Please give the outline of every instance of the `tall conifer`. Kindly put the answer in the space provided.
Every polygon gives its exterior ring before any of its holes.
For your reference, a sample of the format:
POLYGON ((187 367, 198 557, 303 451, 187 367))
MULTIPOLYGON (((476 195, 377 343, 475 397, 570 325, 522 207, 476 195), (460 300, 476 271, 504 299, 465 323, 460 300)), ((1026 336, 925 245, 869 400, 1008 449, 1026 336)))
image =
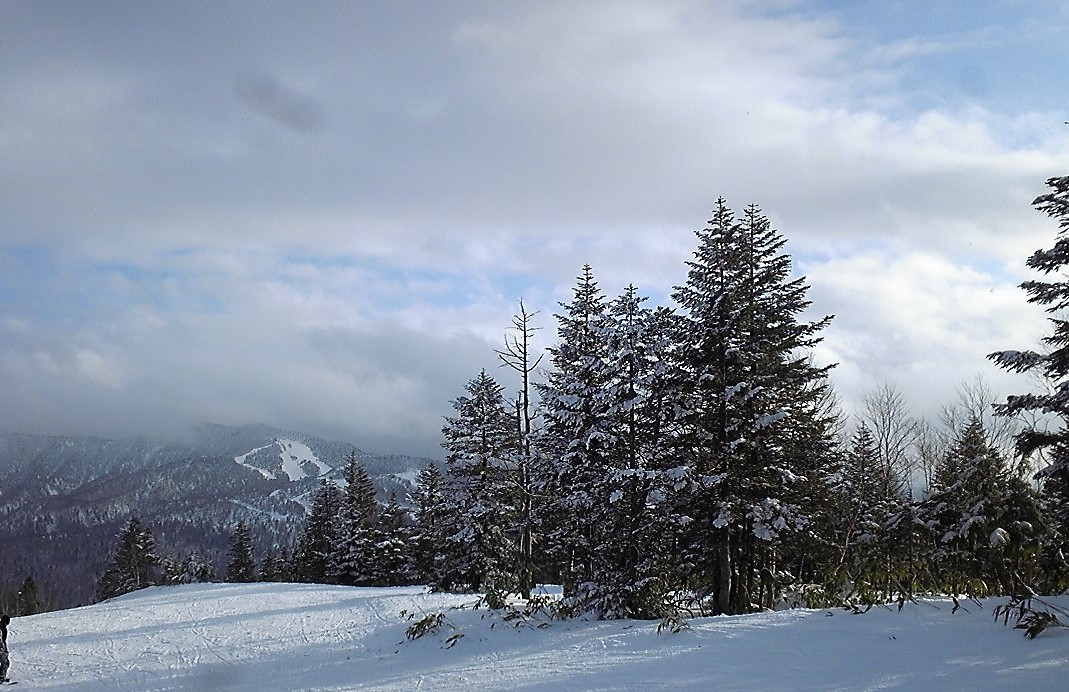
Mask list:
POLYGON ((1002 415, 1011 416, 1024 412, 1035 412, 1042 423, 1024 430, 1017 437, 1017 451, 1022 456, 1039 455, 1047 462, 1039 472, 1050 531, 1047 538, 1046 560, 1059 575, 1051 585, 1059 591, 1069 587, 1069 564, 1063 556, 1069 554, 1069 320, 1064 316, 1069 304, 1069 281, 1062 279, 1069 264, 1069 176, 1048 178, 1049 192, 1036 198, 1032 205, 1058 222, 1057 240, 1052 248, 1034 251, 1025 264, 1029 267, 1055 280, 1027 280, 1020 285, 1028 295, 1028 302, 1043 306, 1050 315, 1051 331, 1043 340, 1047 348, 1046 352, 1009 350, 992 353, 989 357, 1001 366, 1012 371, 1041 375, 1050 385, 1047 391, 1011 396, 997 408, 1002 415), (1056 426, 1044 425, 1049 416, 1056 417, 1056 426))
POLYGON ((447 417, 443 431, 448 473, 448 505, 444 508, 448 529, 438 586, 442 590, 488 590, 511 591, 518 587, 514 559, 516 545, 508 530, 514 525, 517 511, 514 488, 510 474, 510 460, 516 451, 517 435, 514 416, 505 402, 502 387, 483 369, 465 388, 467 393, 453 401, 456 417, 447 417))
POLYGON ((328 480, 323 480, 314 497, 311 511, 299 536, 292 558, 293 563, 292 574, 297 581, 309 583, 332 583, 335 579, 334 561, 338 539, 338 517, 342 502, 342 494, 336 485, 328 480))
POLYGON ((342 493, 337 523, 337 536, 331 565, 332 575, 340 584, 361 585, 372 581, 372 572, 377 569, 374 545, 374 531, 378 518, 379 508, 372 479, 358 459, 354 450, 350 450, 346 458, 345 477, 346 486, 342 493))
POLYGON ((805 435, 822 434, 811 405, 815 388, 827 374, 808 360, 808 350, 820 341, 817 335, 830 318, 810 323, 798 319, 809 305, 805 280, 790 277, 790 257, 782 252, 785 241, 754 205, 738 221, 721 198, 707 227, 698 232, 699 243, 685 283, 673 295, 685 313, 679 322, 677 389, 681 433, 677 443, 688 483, 677 504, 680 520, 687 526, 687 559, 691 564, 695 589, 713 594, 717 613, 739 613, 771 600, 782 537, 803 528, 808 520, 800 459, 788 453, 793 434, 812 427, 805 435))
POLYGON ((250 530, 248 524, 242 521, 238 525, 231 540, 229 555, 230 559, 226 571, 226 581, 234 583, 246 583, 256 581, 256 566, 252 555, 253 551, 250 530))

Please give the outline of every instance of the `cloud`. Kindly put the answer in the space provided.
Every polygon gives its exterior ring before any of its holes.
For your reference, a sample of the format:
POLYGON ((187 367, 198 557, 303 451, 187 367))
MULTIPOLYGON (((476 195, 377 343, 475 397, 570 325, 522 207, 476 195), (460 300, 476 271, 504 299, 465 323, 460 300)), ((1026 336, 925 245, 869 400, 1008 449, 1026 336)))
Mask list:
POLYGON ((848 411, 860 410, 865 393, 886 381, 897 382, 917 412, 934 418, 961 384, 972 380, 981 372, 996 391, 1004 394, 1029 389, 1028 379, 993 369, 985 357, 992 351, 1031 347, 1045 328, 1043 311, 1024 302, 1024 293, 995 275, 932 253, 915 251, 898 256, 874 252, 807 265, 814 311, 833 305, 837 315, 816 352, 822 363, 839 363, 831 377, 848 411))
POLYGON ((343 437, 373 451, 404 451, 437 455, 439 429, 450 399, 492 355, 491 345, 481 337, 461 330, 438 336, 376 317, 345 326, 325 327, 311 310, 293 310, 289 300, 267 292, 232 290, 225 310, 172 312, 164 322, 143 304, 115 314, 106 322, 70 335, 62 329, 41 324, 10 323, 0 333, 0 379, 5 391, 0 407, 6 428, 46 433, 57 431, 113 435, 182 433, 188 426, 205 421, 240 424, 257 421, 343 437))
MULTIPOLYGON (((493 355, 519 299, 540 313, 541 339, 551 340, 556 301, 567 300, 580 265, 589 262, 610 296, 632 281, 661 304, 682 280, 698 229, 721 194, 734 209, 757 202, 789 240, 788 248, 813 286, 814 311, 837 314, 820 357, 841 362, 835 380, 852 401, 869 383, 897 378, 919 407, 944 398, 983 367, 987 350, 1028 346, 1043 328, 1016 288, 1026 254, 1049 243, 1055 229, 1029 206, 1046 177, 1066 172, 1069 131, 1034 99, 1025 107, 967 92, 938 77, 946 69, 971 69, 970 41, 996 53, 1012 33, 978 11, 960 30, 935 9, 936 27, 902 26, 875 9, 826 11, 794 3, 679 2, 428 5, 353 3, 325 8, 238 4, 153 6, 89 12, 43 2, 0 9, 18 21, 0 22, 0 209, 0 416, 16 428, 136 431, 206 420, 312 426, 380 450, 436 450, 442 414, 477 368, 497 366, 493 355)), ((1033 35, 1058 47, 1062 34, 1054 29, 1033 35)))
POLYGON ((236 96, 248 107, 285 127, 300 133, 314 133, 322 128, 324 119, 320 109, 313 100, 282 85, 269 76, 246 77, 237 81, 234 88, 236 96))

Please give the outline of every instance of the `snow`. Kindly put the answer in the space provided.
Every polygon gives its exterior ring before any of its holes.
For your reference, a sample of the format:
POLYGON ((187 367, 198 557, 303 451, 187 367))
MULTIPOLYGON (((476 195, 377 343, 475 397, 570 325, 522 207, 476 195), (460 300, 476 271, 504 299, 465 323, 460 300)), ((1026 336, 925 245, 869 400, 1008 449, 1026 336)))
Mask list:
POLYGON ((636 621, 575 621, 516 625, 484 610, 447 610, 474 601, 472 596, 429 594, 419 587, 381 589, 292 584, 198 585, 155 587, 94 606, 13 619, 10 626, 11 676, 29 689, 60 690, 503 690, 671 689, 681 690, 1066 689, 1069 631, 1049 630, 1033 641, 994 621, 991 612, 998 599, 953 613, 946 599, 907 604, 902 612, 881 608, 857 616, 838 610, 796 610, 691 620, 690 628, 676 634, 656 633, 656 623, 636 621), (454 627, 414 641, 406 641, 404 611, 421 616, 442 611, 454 627))
POLYGON ((417 486, 417 480, 420 470, 410 470, 402 472, 396 473, 390 475, 404 483, 413 487, 417 486))
POLYGON ((231 498, 229 501, 233 504, 241 507, 245 509, 268 517, 274 521, 283 521, 289 519, 289 515, 284 514, 272 511, 264 510, 248 503, 237 499, 231 498))
POLYGON ((299 505, 303 508, 306 515, 310 516, 312 512, 314 498, 313 497, 313 493, 306 493, 290 499, 299 505))
POLYGON ((296 441, 279 438, 276 442, 280 450, 279 455, 281 460, 282 470, 293 481, 297 481, 309 476, 304 469, 304 464, 310 464, 316 467, 318 476, 322 476, 332 471, 331 467, 318 459, 318 458, 306 444, 296 441))
POLYGON ((270 446, 269 445, 249 451, 245 454, 234 457, 234 461, 240 465, 258 472, 265 478, 273 481, 276 477, 272 472, 247 463, 246 461, 250 455, 251 456, 270 446))
POLYGON ((755 421, 754 426, 758 429, 762 429, 775 424, 787 417, 787 413, 784 411, 779 411, 774 413, 768 414, 761 416, 755 421))

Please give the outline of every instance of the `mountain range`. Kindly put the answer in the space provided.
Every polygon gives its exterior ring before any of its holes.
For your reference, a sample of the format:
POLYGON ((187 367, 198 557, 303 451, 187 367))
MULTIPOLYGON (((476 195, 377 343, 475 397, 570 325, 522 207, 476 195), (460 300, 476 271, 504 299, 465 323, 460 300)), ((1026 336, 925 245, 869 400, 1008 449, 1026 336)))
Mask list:
POLYGON ((367 454, 351 444, 261 425, 234 427, 208 424, 199 426, 179 440, 140 438, 110 439, 105 438, 0 434, 0 587, 18 584, 29 575, 49 593, 54 608, 78 605, 91 601, 95 581, 108 561, 119 531, 134 516, 153 529, 159 554, 180 557, 197 551, 222 568, 234 528, 240 520, 249 523, 258 559, 268 552, 289 549, 310 507, 315 490, 326 479, 342 485, 346 457, 353 452, 374 481, 381 501, 393 495, 404 504, 419 472, 432 460, 412 456, 367 454))

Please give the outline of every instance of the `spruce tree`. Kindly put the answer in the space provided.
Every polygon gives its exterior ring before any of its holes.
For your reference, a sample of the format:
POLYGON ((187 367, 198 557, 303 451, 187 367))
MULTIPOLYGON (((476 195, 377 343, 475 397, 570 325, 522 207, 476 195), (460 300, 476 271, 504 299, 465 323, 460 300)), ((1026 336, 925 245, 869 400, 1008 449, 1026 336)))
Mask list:
POLYGON ((149 528, 143 526, 139 518, 131 518, 120 534, 113 558, 97 583, 96 598, 98 602, 155 584, 155 569, 159 562, 156 552, 154 536, 149 528))
POLYGON ((973 418, 960 433, 942 463, 937 467, 932 491, 922 504, 922 516, 932 534, 932 555, 939 586, 943 591, 981 596, 996 593, 1013 593, 1021 585, 1016 583, 1016 575, 1027 576, 1032 570, 1038 538, 1039 510, 1031 491, 1024 483, 1011 475, 1006 460, 991 446, 979 418, 973 418))
POLYGON ((410 541, 414 575, 415 579, 421 583, 433 584, 439 582, 441 575, 442 547, 446 542, 445 528, 449 525, 444 514, 447 500, 446 495, 446 481, 436 463, 432 461, 418 475, 415 489, 410 498, 415 508, 415 523, 410 541))
POLYGON ((611 402, 609 409, 617 430, 613 454, 624 469, 642 470, 670 468, 672 464, 671 447, 665 443, 671 433, 674 415, 669 374, 675 345, 673 329, 677 316, 668 308, 650 308, 643 305, 646 300, 634 285, 630 285, 608 305, 608 321, 605 337, 607 353, 606 366, 610 373, 606 389, 611 402))
POLYGON ((1015 372, 1038 374, 1050 384, 1048 391, 1011 396, 996 408, 1006 417, 1032 411, 1043 424, 1027 428, 1017 436, 1017 451, 1023 457, 1038 455, 1047 462, 1037 475, 1042 484, 1043 498, 1049 531, 1046 541, 1045 560, 1051 571, 1051 587, 1060 591, 1069 586, 1069 565, 1063 556, 1069 554, 1069 413, 1069 323, 1064 314, 1069 305, 1069 281, 1062 279, 1069 264, 1069 176, 1048 178, 1049 192, 1036 198, 1032 205, 1058 222, 1057 239, 1052 248, 1036 250, 1027 261, 1026 266, 1056 280, 1028 280, 1019 285, 1028 295, 1028 302, 1043 306, 1050 315, 1051 331, 1043 340, 1047 348, 1046 352, 1009 350, 992 353, 988 356, 1002 367, 1015 372), (1057 424, 1047 428, 1046 423, 1053 415, 1057 424))
POLYGON ((210 560, 198 552, 194 551, 184 556, 170 556, 162 559, 160 564, 161 572, 161 583, 171 585, 210 582, 215 579, 215 571, 210 560))
POLYGON ((597 564, 606 553, 604 543, 606 535, 614 531, 608 512, 610 465, 609 453, 615 441, 608 409, 606 355, 606 304, 589 265, 584 265, 570 304, 562 304, 564 312, 558 315, 558 344, 549 349, 553 367, 540 391, 545 422, 539 441, 542 453, 548 457, 542 492, 550 502, 541 520, 547 525, 546 538, 561 568, 565 597, 572 598, 583 583, 590 584, 603 569, 597 564))
POLYGON ((892 470, 880 453, 877 442, 867 426, 863 424, 857 428, 831 484, 838 501, 830 507, 839 510, 835 524, 838 559, 828 575, 828 585, 849 599, 855 598, 868 604, 889 600, 897 583, 898 551, 901 544, 890 528, 890 521, 903 507, 903 498, 896 493, 892 470), (849 586, 853 593, 843 591, 849 586))
POLYGON ((231 539, 228 565, 226 571, 226 581, 232 583, 248 583, 256 581, 256 568, 252 553, 253 551, 249 526, 243 521, 238 523, 234 534, 231 539))
POLYGON ((377 586, 393 586, 410 584, 413 580, 413 573, 409 550, 410 526, 407 512, 400 504, 395 495, 391 495, 387 504, 382 510, 372 534, 372 548, 373 560, 369 568, 368 583, 377 586))
POLYGON ((721 198, 707 227, 698 232, 699 246, 689 266, 687 282, 672 294, 685 313, 678 324, 677 406, 680 431, 676 444, 687 482, 677 501, 678 521, 686 527, 686 558, 696 591, 713 595, 716 613, 738 613, 771 602, 776 587, 771 578, 777 572, 783 538, 802 529, 811 517, 800 460, 787 447, 806 443, 791 436, 825 435, 812 403, 827 372, 808 361, 807 353, 830 318, 807 324, 798 318, 809 305, 804 278, 790 278, 790 258, 781 251, 786 241, 752 205, 738 221, 721 198))
POLYGON ((259 573, 259 581, 266 582, 284 582, 289 580, 291 575, 290 562, 285 550, 277 551, 269 550, 261 562, 259 573))
POLYGON ((515 565, 516 543, 507 529, 516 525, 517 508, 511 461, 518 445, 515 419, 504 401, 503 388, 483 369, 465 388, 467 394, 452 401, 456 417, 447 417, 443 432, 449 478, 447 482, 447 505, 443 507, 445 540, 439 580, 434 586, 440 590, 485 591, 511 591, 517 588, 515 565))
POLYGON ((374 531, 378 517, 379 508, 372 479, 356 456, 355 451, 351 450, 346 460, 345 478, 346 484, 337 521, 338 534, 333 557, 332 575, 340 584, 359 585, 369 583, 373 580, 372 573, 376 560, 374 548, 374 531))
POLYGON ((665 415, 662 358, 670 348, 664 328, 666 313, 644 309, 636 288, 630 285, 618 299, 606 303, 588 265, 583 267, 571 303, 563 304, 564 312, 558 316, 558 345, 549 349, 554 367, 540 389, 545 422, 539 440, 546 480, 540 489, 545 497, 546 540, 560 568, 565 588, 565 607, 575 612, 589 612, 601 617, 650 617, 661 612, 666 582, 658 578, 668 571, 657 542, 663 538, 657 514, 649 507, 661 480, 657 472, 665 415))
POLYGON ((677 549, 669 499, 676 479, 670 472, 676 465, 671 445, 666 443, 674 431, 674 406, 670 396, 669 366, 675 347, 672 328, 676 316, 668 308, 648 309, 634 284, 628 285, 622 294, 608 304, 605 338, 606 408, 611 421, 612 443, 608 453, 611 471, 607 479, 609 529, 605 533, 602 552, 608 569, 597 585, 602 606, 598 610, 609 617, 663 617, 676 585, 677 549))
POLYGON ((42 612, 42 607, 40 593, 36 582, 31 575, 28 575, 23 582, 18 591, 16 602, 15 614, 19 616, 33 615, 42 612))
POLYGON ((342 501, 342 493, 332 481, 324 479, 315 495, 312 508, 299 537, 294 551, 292 572, 295 579, 300 582, 311 583, 332 583, 333 579, 338 531, 338 516, 342 501))

